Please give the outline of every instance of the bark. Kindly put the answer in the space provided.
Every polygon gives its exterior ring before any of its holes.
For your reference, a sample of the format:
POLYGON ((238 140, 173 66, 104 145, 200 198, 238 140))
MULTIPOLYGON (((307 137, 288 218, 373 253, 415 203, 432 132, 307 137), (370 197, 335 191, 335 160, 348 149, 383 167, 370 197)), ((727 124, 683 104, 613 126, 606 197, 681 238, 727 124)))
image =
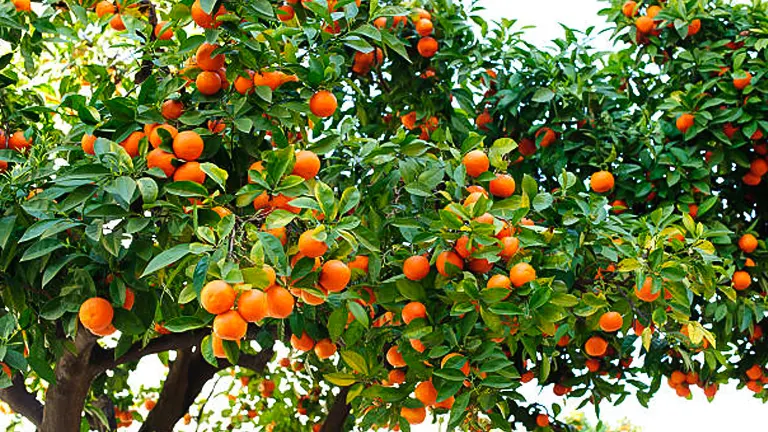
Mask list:
POLYGON ((89 367, 89 361, 96 338, 81 326, 75 339, 73 351, 66 351, 59 360, 55 368, 56 382, 50 384, 45 397, 46 403, 41 424, 38 429, 41 432, 79 432, 85 401, 92 381, 95 376, 93 369, 89 367))
POLYGON ((344 430, 343 427, 350 412, 350 406, 346 402, 347 394, 349 390, 349 387, 343 387, 335 399, 333 404, 330 409, 327 417, 320 430, 320 432, 339 432, 344 430))
POLYGON ((12 386, 4 389, 0 389, 0 399, 7 403, 13 411, 20 414, 28 419, 35 427, 39 427, 42 423, 44 407, 33 394, 29 393, 26 388, 24 382, 24 378, 20 373, 16 373, 12 381, 12 386))

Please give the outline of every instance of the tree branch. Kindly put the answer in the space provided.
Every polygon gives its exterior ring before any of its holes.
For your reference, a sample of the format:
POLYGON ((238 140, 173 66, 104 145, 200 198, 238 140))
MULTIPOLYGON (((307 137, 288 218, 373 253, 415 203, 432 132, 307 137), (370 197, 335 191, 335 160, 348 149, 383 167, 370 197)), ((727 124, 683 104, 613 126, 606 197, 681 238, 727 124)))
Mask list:
POLYGON ((350 412, 350 405, 346 404, 347 394, 350 388, 351 387, 343 387, 336 397, 332 406, 330 407, 328 415, 319 432, 339 432, 344 430, 343 427, 346 420, 350 412))
POLYGON ((121 364, 139 360, 145 356, 158 353, 175 350, 186 349, 199 344, 208 332, 204 330, 197 330, 187 332, 162 336, 155 339, 143 347, 138 343, 134 344, 125 354, 117 358, 114 358, 114 350, 106 350, 102 349, 94 350, 91 360, 91 364, 95 367, 98 375, 121 364))
POLYGON ((0 390, 0 399, 7 403, 13 411, 19 413, 30 421, 35 427, 39 427, 42 422, 44 408, 40 401, 32 394, 28 392, 24 383, 24 378, 22 374, 16 373, 13 378, 11 386, 0 390))

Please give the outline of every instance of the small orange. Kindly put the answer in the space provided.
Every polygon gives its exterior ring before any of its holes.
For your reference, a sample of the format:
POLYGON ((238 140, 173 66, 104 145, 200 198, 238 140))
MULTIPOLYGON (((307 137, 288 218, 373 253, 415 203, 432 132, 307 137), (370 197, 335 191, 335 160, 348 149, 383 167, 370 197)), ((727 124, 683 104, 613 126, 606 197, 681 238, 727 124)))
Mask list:
POLYGON ((323 360, 330 357, 336 353, 337 347, 330 339, 326 338, 321 340, 317 342, 314 348, 315 353, 319 359, 323 360))
POLYGON ((751 277, 749 273, 745 271, 735 271, 732 278, 733 288, 740 291, 746 290, 751 284, 751 277))
POLYGON ((139 152, 139 144, 141 140, 145 137, 145 133, 138 131, 133 132, 125 139, 119 144, 132 158, 138 156, 139 152))
POLYGON ((315 343, 307 333, 303 332, 301 336, 297 338, 295 334, 291 336, 290 342, 292 347, 298 351, 309 351, 314 347, 315 343))
POLYGON ((158 131, 162 129, 168 132, 173 140, 178 134, 178 130, 174 127, 167 124, 163 124, 153 128, 148 136, 149 137, 149 141, 153 148, 158 148, 162 143, 163 139, 158 131))
POLYGON ((597 193, 604 193, 609 191, 613 189, 614 185, 614 176, 610 172, 606 171, 598 171, 593 174, 590 179, 590 185, 592 190, 597 193))
POLYGON ((418 339, 409 339, 409 342, 412 348, 417 351, 417 352, 422 353, 426 350, 426 346, 418 339))
POLYGON ((200 301, 201 305, 205 310, 214 315, 223 313, 229 310, 234 306, 236 294, 235 290, 226 282, 222 280, 215 280, 206 284, 200 292, 200 301))
POLYGON ((423 381, 416 385, 414 392, 416 398, 420 401, 426 406, 430 406, 435 404, 437 396, 437 391, 431 381, 423 381))
POLYGON ((520 287, 527 283, 532 281, 536 279, 536 271, 529 263, 521 262, 514 265, 510 270, 510 275, 509 277, 512 284, 516 287, 520 287))
POLYGON ((492 276, 488 281, 486 287, 489 288, 501 288, 510 289, 512 284, 510 279, 504 275, 497 274, 492 276))
POLYGON ((129 288, 126 288, 125 297, 125 299, 123 305, 123 309, 130 310, 133 308, 135 301, 135 294, 133 290, 129 288))
POLYGON ((204 148, 204 143, 200 135, 193 131, 184 131, 177 134, 173 140, 173 149, 176 156, 181 159, 188 161, 193 161, 197 159, 202 155, 204 148))
POLYGON ((489 169, 489 160, 487 155, 482 150, 473 150, 466 154, 462 159, 462 163, 465 167, 467 174, 471 177, 477 177, 489 169))
POLYGON ((622 7, 622 12, 624 16, 628 17, 632 17, 636 15, 637 13, 637 4, 634 0, 630 0, 626 2, 625 2, 622 7))
POLYGON ((390 365, 396 368, 405 367, 406 365, 401 353, 399 351, 398 347, 395 345, 388 350, 386 354, 386 358, 390 365))
POLYGON ((149 152, 146 157, 147 168, 160 168, 169 179, 175 172, 177 168, 171 163, 176 157, 171 153, 166 152, 160 148, 156 148, 149 152))
POLYGON ((322 90, 315 93, 310 99, 309 103, 310 111, 315 115, 322 118, 326 118, 332 116, 335 112, 338 105, 337 100, 334 94, 326 90, 322 90))
POLYGON ((416 32, 421 36, 428 36, 432 33, 433 29, 433 25, 432 21, 428 19, 423 18, 416 21, 415 26, 416 32))
POLYGON ((237 311, 230 310, 215 317, 213 323, 213 331, 216 335, 218 337, 224 340, 238 341, 245 337, 247 330, 247 323, 237 311))
POLYGON ((735 78, 733 79, 733 83, 734 87, 738 90, 742 90, 746 87, 751 83, 752 75, 748 72, 744 72, 744 76, 739 78, 735 78))
POLYGON ((358 269, 368 274, 369 261, 369 257, 362 255, 356 255, 354 259, 347 265, 352 269, 358 269))
POLYGON ((105 299, 97 297, 94 297, 87 300, 80 305, 78 316, 80 321, 85 328, 92 331, 98 331, 103 330, 112 324, 112 320, 114 316, 114 311, 112 305, 105 299))
POLYGON ((96 15, 97 13, 98 18, 102 18, 106 15, 111 15, 117 13, 117 9, 112 2, 106 0, 102 0, 96 4, 95 9, 96 15))
POLYGON ((406 278, 410 280, 417 281, 424 279, 429 274, 430 268, 429 260, 425 257, 421 255, 415 255, 406 259, 403 264, 403 272, 406 278))
POLYGON ((248 75, 247 79, 245 76, 239 75, 235 78, 234 85, 236 91, 240 94, 244 95, 252 93, 254 85, 253 78, 254 72, 250 70, 246 72, 248 75))
POLYGON ((289 5, 282 5, 276 9, 278 9, 277 15, 279 20, 284 22, 292 20, 295 16, 295 12, 293 8, 289 5))
POLYGON ((31 147, 32 143, 32 138, 26 139, 23 131, 17 131, 12 134, 8 140, 8 148, 16 151, 20 151, 25 150, 31 147))
POLYGON ((441 409, 450 410, 454 404, 455 400, 454 396, 450 396, 450 397, 442 401, 438 402, 434 404, 433 408, 437 409, 441 409))
POLYGON ((603 331, 608 332, 615 332, 619 330, 623 325, 623 317, 619 313, 614 311, 610 311, 605 313, 600 317, 599 322, 600 327, 603 331))
POLYGON ((412 301, 403 308, 401 313, 404 324, 408 324, 415 319, 426 318, 427 316, 426 308, 424 304, 420 302, 412 301))
POLYGON ((318 281, 321 286, 330 292, 340 292, 347 286, 351 278, 351 271, 346 264, 338 260, 329 260, 323 264, 318 281))
POLYGON ((445 277, 449 277, 462 270, 464 266, 464 262, 458 254, 452 251, 443 251, 438 256, 436 262, 436 268, 441 275, 445 277), (446 265, 450 263, 450 267, 446 265))
POLYGON ((516 186, 515 180, 512 176, 505 174, 497 174, 495 179, 491 180, 489 184, 489 190, 491 194, 497 197, 505 198, 509 197, 514 194, 516 186))
POLYGON ((195 81, 196 87, 201 94, 209 96, 213 95, 217 93, 221 90, 222 86, 222 81, 220 75, 216 72, 204 71, 199 73, 195 81))
POLYGON ((537 139, 542 136, 540 143, 540 147, 544 148, 548 147, 556 141, 557 135, 552 129, 547 127, 542 127, 534 134, 537 139))
POLYGON ((501 243, 502 251, 498 253, 503 259, 508 260, 512 258, 516 254, 519 249, 519 239, 512 236, 503 237, 500 241, 501 243))
POLYGON ((586 342, 584 348, 586 354, 592 357, 602 357, 606 352, 608 345, 607 341, 602 338, 598 336, 591 336, 586 342))
POLYGON ((267 313, 269 317, 281 319, 289 317, 293 311, 295 302, 293 295, 286 289, 280 286, 273 286, 267 289, 266 293, 267 303, 267 313))
POLYGON ((401 369, 394 369, 389 371, 387 381, 391 384, 404 384, 406 376, 405 372, 401 369))
POLYGON ((296 153, 296 160, 291 174, 299 176, 307 180, 314 178, 320 172, 320 160, 316 154, 311 151, 303 150, 296 153))
POLYGON ((768 171, 768 163, 765 159, 759 158, 755 158, 750 164, 750 173, 760 177, 764 176, 768 171))
POLYGON ((225 217, 233 213, 230 210, 225 207, 221 206, 217 206, 210 209, 219 215, 219 217, 223 219, 225 217))
POLYGON ((237 309, 241 316, 248 322, 257 322, 263 320, 268 314, 267 309, 267 297, 263 291, 256 289, 251 289, 241 293, 237 301, 237 309))
POLYGON ((653 5, 648 7, 646 11, 646 15, 650 18, 654 19, 661 11, 663 9, 659 6, 657 5, 653 5))
MULTIPOLYGON (((441 368, 444 368, 450 359, 457 357, 464 358, 464 356, 458 353, 450 353, 445 355, 441 361, 441 368)), ((470 372, 470 365, 469 360, 466 360, 460 369, 465 376, 468 376, 470 372)))
POLYGON ((404 418, 408 423, 412 425, 417 424, 421 424, 425 420, 426 416, 426 410, 424 407, 414 408, 402 407, 400 411, 400 416, 404 418))
POLYGON ((215 50, 219 48, 217 44, 203 43, 198 48, 196 52, 195 60, 198 67, 204 71, 216 71, 224 67, 225 59, 223 54, 212 55, 215 50))
POLYGON ((161 109, 161 113, 164 118, 170 120, 175 120, 179 118, 183 113, 183 105, 180 101, 174 100, 167 100, 163 102, 161 109))
POLYGON ((431 58, 437 53, 438 49, 438 42, 432 36, 427 36, 420 39, 417 44, 417 50, 422 57, 427 58, 431 58))
POLYGON ((122 31, 126 29, 125 25, 120 14, 115 14, 112 18, 109 23, 111 28, 114 30, 118 31, 122 31))
POLYGON ((313 238, 314 230, 308 230, 301 234, 298 241, 298 249, 301 254, 309 258, 316 258, 322 256, 328 250, 328 246, 325 242, 316 240, 313 238))
POLYGON ((646 278, 641 289, 638 290, 637 285, 635 288, 635 295, 641 300, 647 302, 652 302, 656 300, 660 295, 661 291, 654 293, 652 291, 652 278, 646 276, 646 278))
POLYGON ((94 144, 97 138, 96 136, 88 134, 84 134, 81 140, 81 147, 86 154, 95 155, 94 148, 94 144))
POLYGON ((179 167, 177 169, 173 177, 173 181, 192 181, 201 184, 203 184, 206 178, 205 172, 200 168, 200 163, 193 161, 185 163, 179 167))
POLYGON ((738 245, 741 250, 745 253, 751 253, 755 251, 758 247, 758 243, 757 238, 753 235, 749 233, 742 235, 738 241, 738 245))
POLYGON ((169 21, 160 21, 155 25, 154 32, 155 37, 160 40, 168 40, 172 39, 174 34, 172 27, 168 26, 169 21), (165 32, 162 28, 166 28, 165 32))
POLYGON ((676 121, 676 126, 679 131, 684 134, 694 125, 694 119, 695 119, 694 115, 688 113, 684 113, 679 116, 676 121))
POLYGON ((550 422, 549 417, 548 415, 544 414, 538 414, 536 418, 536 425, 542 428, 548 427, 550 422))
POLYGON ((640 16, 635 21, 635 25, 639 33, 643 34, 647 34, 651 32, 655 28, 655 24, 652 18, 645 16, 640 16))

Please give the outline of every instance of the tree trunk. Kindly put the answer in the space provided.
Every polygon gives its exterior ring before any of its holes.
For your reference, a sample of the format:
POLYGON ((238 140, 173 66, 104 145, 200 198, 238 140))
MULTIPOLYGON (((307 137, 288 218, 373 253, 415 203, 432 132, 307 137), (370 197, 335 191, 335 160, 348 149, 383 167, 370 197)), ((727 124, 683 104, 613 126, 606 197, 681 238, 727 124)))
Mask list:
POLYGON ((343 387, 335 399, 333 404, 329 410, 328 415, 319 432, 338 432, 343 431, 343 427, 350 412, 350 407, 346 402, 347 394, 349 390, 349 387, 343 387))

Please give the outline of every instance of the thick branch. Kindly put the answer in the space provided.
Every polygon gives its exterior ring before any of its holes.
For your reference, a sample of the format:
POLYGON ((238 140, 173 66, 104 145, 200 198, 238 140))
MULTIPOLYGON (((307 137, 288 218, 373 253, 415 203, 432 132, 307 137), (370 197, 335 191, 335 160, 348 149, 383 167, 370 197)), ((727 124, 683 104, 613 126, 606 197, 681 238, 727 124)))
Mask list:
POLYGON ((327 417, 320 430, 320 432, 339 432, 344 430, 343 427, 346 420, 350 412, 350 406, 346 402, 349 387, 343 387, 336 397, 334 402, 330 409, 327 417))
POLYGON ((35 427, 39 427, 42 422, 44 408, 34 395, 28 392, 24 383, 24 378, 20 373, 16 373, 12 380, 13 384, 9 388, 0 389, 0 399, 7 403, 13 411, 19 413, 30 421, 35 427))
POLYGON ((199 344, 208 332, 201 330, 197 330, 183 333, 167 335, 156 338, 144 347, 139 343, 135 344, 123 355, 115 359, 113 350, 95 350, 90 363, 96 368, 97 374, 113 368, 121 364, 139 360, 145 356, 173 350, 184 350, 199 344))

